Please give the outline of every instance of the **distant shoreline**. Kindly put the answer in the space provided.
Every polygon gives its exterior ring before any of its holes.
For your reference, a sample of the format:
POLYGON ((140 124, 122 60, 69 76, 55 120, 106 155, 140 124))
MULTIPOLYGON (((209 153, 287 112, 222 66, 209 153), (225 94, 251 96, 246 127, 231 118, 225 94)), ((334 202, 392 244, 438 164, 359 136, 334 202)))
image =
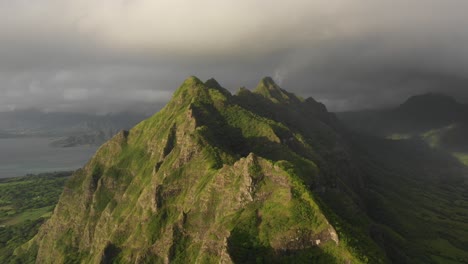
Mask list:
POLYGON ((66 170, 64 171, 56 171, 37 173, 30 173, 25 175, 19 176, 0 177, 0 183, 16 180, 29 178, 32 177, 52 177, 50 176, 57 177, 68 177, 72 175, 76 170, 66 170))

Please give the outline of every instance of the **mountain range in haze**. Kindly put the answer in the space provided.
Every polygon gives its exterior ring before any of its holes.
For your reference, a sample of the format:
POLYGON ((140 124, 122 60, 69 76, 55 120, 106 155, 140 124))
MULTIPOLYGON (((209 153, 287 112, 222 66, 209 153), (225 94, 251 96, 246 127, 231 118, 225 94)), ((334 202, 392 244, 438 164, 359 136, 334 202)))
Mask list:
POLYGON ((128 129, 147 117, 145 114, 125 112, 102 115, 95 115, 80 113, 54 112, 47 113, 34 110, 22 110, 20 111, 0 112, 0 138, 21 137, 52 137, 57 139, 51 145, 59 147, 70 147, 80 145, 100 145, 117 133, 119 130, 128 129))
POLYGON ((395 140, 420 140, 425 142, 431 147, 452 153, 463 162, 468 164, 468 121, 468 105, 457 102, 454 98, 441 94, 430 93, 411 97, 399 106, 393 109, 381 110, 370 110, 353 112, 339 113, 338 115, 345 125, 355 131, 362 133, 395 140))

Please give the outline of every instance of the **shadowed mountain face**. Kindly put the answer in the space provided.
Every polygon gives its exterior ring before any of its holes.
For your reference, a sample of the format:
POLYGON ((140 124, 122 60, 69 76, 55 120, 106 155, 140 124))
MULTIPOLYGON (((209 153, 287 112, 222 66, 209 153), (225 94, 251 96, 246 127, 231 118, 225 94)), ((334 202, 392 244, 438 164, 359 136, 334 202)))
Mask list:
POLYGON ((440 94, 425 94, 411 97, 397 108, 386 110, 371 110, 352 112, 339 113, 340 119, 353 129, 375 134, 386 135, 392 133, 418 133, 433 129, 439 129, 457 123, 468 123, 468 105, 461 104, 451 97, 440 94))
POLYGON ((393 123, 402 122, 406 122, 406 127, 408 131, 414 130, 418 131, 426 129, 431 129, 444 127, 451 124, 456 123, 468 122, 468 106, 466 105, 460 104, 451 97, 440 94, 426 94, 422 95, 414 96, 410 98, 391 113, 398 119, 393 123))
POLYGON ((302 99, 282 89, 269 78, 264 78, 253 92, 242 87, 236 95, 232 95, 212 78, 204 83, 195 77, 190 77, 178 89, 169 103, 158 113, 128 131, 122 131, 101 147, 90 162, 69 181, 51 218, 41 228, 36 237, 17 251, 18 258, 35 254, 39 263, 75 262, 90 263, 329 263, 424 263, 443 260, 468 260, 468 253, 464 251, 467 216, 463 214, 464 202, 433 210, 428 205, 443 205, 447 200, 464 200, 465 168, 451 157, 419 145, 397 144, 391 141, 348 134, 335 116, 327 111, 324 105, 310 98, 302 99), (457 213, 456 219, 446 217, 453 212, 457 213))

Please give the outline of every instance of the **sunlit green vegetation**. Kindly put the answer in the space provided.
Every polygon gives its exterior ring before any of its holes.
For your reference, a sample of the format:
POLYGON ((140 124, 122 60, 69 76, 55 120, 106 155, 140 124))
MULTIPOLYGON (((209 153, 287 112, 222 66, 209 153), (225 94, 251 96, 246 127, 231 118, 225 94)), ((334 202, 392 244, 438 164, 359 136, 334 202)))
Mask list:
POLYGON ((456 152, 452 154, 461 162, 467 166, 468 166, 468 153, 466 153, 456 152))
POLYGON ((0 179, 0 263, 8 263, 16 261, 22 262, 25 260, 15 260, 13 253, 15 248, 32 238, 37 232, 40 226, 51 214, 62 192, 63 187, 71 172, 64 172, 62 173, 47 173, 36 175, 31 175, 20 177, 0 179))
POLYGON ((388 136, 387 135, 387 139, 396 140, 401 140, 410 139, 413 137, 409 134, 403 134, 395 133, 393 134, 392 134, 388 136))
MULTIPOLYGON (((35 238, 21 248, 25 253, 36 254, 38 262, 125 262, 217 263, 230 260, 236 263, 421 263, 466 261, 466 197, 462 175, 464 167, 450 155, 429 147, 419 138, 404 140, 388 140, 348 133, 332 114, 328 113, 324 106, 309 98, 304 100, 284 91, 266 77, 253 92, 243 89, 236 95, 232 95, 212 81, 209 86, 191 76, 176 92, 170 102, 158 113, 127 132, 120 133, 101 147, 92 160, 69 181, 54 214, 35 238)), ((405 139, 404 135, 394 139, 405 139)))

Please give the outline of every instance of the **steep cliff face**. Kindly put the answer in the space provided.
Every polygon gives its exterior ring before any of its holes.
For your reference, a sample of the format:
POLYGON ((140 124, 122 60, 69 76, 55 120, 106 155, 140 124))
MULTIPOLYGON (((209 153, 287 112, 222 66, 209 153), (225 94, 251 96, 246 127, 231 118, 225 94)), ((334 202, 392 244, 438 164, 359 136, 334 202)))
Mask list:
POLYGON ((333 263, 386 262, 382 252, 364 234, 358 244, 367 246, 363 250, 349 239, 350 233, 341 226, 343 222, 314 195, 331 188, 347 200, 351 208, 356 207, 359 201, 348 188, 357 189, 362 188, 358 169, 353 166, 345 145, 337 132, 340 128, 334 116, 326 111, 325 107, 311 99, 302 99, 281 89, 269 79, 263 79, 255 91, 242 90, 233 96, 213 79, 205 83, 191 76, 183 83, 167 106, 154 116, 142 122, 129 131, 123 131, 102 146, 84 168, 78 171, 68 183, 53 214, 34 239, 21 249, 37 255, 37 263, 170 263, 183 263, 314 262, 333 263))

